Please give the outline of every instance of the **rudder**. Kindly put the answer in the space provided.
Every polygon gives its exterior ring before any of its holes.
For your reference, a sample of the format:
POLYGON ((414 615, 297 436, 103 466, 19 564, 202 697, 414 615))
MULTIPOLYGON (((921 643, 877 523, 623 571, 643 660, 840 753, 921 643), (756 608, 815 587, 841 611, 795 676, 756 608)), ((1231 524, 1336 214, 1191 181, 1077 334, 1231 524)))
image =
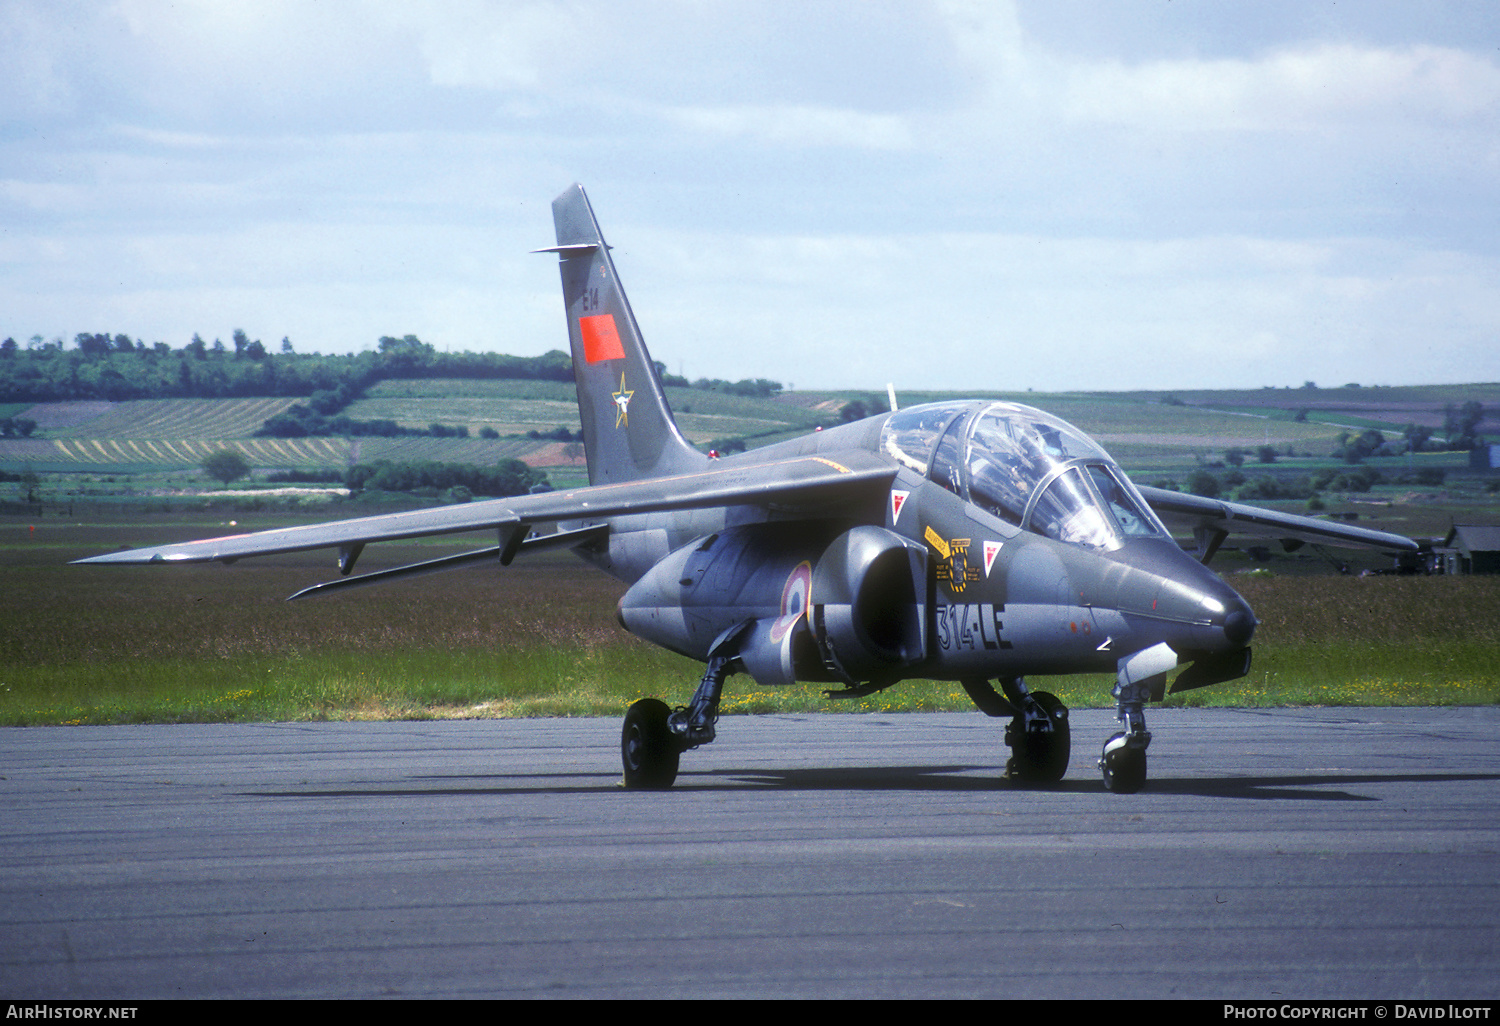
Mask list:
POLYGON ((706 457, 688 444, 676 426, 656 368, 646 347, 584 190, 576 183, 552 202, 558 245, 539 252, 558 252, 580 416, 582 423, 590 484, 603 484, 701 469, 706 457))

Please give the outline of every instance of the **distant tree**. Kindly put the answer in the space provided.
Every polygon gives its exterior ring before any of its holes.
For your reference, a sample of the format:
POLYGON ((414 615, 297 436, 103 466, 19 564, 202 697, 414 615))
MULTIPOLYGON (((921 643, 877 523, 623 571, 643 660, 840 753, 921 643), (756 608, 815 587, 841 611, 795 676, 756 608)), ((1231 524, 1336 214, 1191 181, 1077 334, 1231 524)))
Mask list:
POLYGON ((1188 491, 1193 494, 1211 498, 1216 497, 1220 493, 1221 487, 1219 480, 1212 474, 1203 470, 1196 470, 1188 479, 1186 485, 1188 491))
POLYGON ((840 417, 842 422, 852 422, 866 418, 869 414, 865 403, 860 399, 855 399, 843 406, 840 411, 840 417))
POLYGON ((1467 401, 1459 409, 1450 404, 1445 407, 1445 432, 1448 438, 1448 449, 1453 450, 1467 450, 1476 447, 1481 440, 1477 433, 1477 428, 1484 416, 1482 404, 1477 401, 1467 401))
POLYGON ((1277 454, 1273 446, 1267 445, 1259 446, 1256 451, 1258 462, 1262 464, 1271 464, 1276 462, 1277 458, 1277 454))
POLYGON ((1225 462, 1230 465, 1236 467, 1242 466, 1245 461, 1246 453, 1244 449, 1237 447, 1233 447, 1225 451, 1225 462))
POLYGON ((247 475, 250 470, 248 463, 238 451, 230 449, 221 449, 207 457, 201 465, 203 470, 212 477, 227 485, 231 482, 247 475))
POLYGON ((78 333, 75 337, 75 348, 86 357, 94 358, 106 356, 112 350, 112 344, 108 335, 102 334, 78 333))
POLYGON ((1416 452, 1425 450, 1433 432, 1431 428, 1413 423, 1409 423, 1403 428, 1402 433, 1406 440, 1410 451, 1416 452))

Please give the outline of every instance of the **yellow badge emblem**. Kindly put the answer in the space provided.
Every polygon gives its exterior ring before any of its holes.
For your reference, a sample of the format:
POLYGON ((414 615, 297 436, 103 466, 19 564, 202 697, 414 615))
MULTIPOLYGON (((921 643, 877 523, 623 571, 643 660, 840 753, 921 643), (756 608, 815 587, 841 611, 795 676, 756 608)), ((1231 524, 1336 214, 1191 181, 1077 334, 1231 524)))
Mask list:
POLYGON ((944 539, 929 525, 924 532, 925 539, 942 559, 935 567, 935 578, 946 585, 954 595, 963 593, 969 582, 980 581, 983 571, 979 566, 971 565, 968 559, 969 538, 955 539, 944 539))

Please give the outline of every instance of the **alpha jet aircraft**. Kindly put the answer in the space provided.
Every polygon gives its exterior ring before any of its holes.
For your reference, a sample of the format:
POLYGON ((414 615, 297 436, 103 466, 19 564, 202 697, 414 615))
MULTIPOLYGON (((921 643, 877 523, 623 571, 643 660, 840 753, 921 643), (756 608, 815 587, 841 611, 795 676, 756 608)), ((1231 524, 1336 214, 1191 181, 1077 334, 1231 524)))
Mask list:
POLYGON ((1174 692, 1231 680, 1247 674, 1257 620, 1246 602, 1205 565, 1228 534, 1396 551, 1415 549, 1409 538, 1134 485, 1102 448, 1073 426, 1028 405, 981 400, 915 406, 726 458, 711 458, 688 445, 677 426, 585 192, 575 184, 553 202, 557 246, 562 283, 589 478, 589 487, 109 553, 85 563, 231 562, 254 555, 336 548, 341 578, 303 590, 293 598, 474 564, 507 564, 530 551, 563 547, 628 584, 617 613, 627 631, 707 665, 692 701, 674 710, 655 698, 635 702, 624 716, 621 748, 626 786, 657 789, 674 783, 681 753, 714 740, 721 692, 729 675, 746 673, 761 685, 831 684, 830 697, 866 695, 908 679, 958 680, 982 712, 1007 719, 1008 775, 1019 781, 1055 781, 1065 774, 1071 749, 1067 710, 1054 695, 1027 687, 1028 676, 1112 672, 1120 730, 1105 741, 1099 763, 1106 786, 1117 793, 1139 790, 1147 776, 1145 706, 1163 696, 1171 672, 1174 692), (353 577, 358 554, 368 543, 483 529, 498 532, 494 547, 353 577), (1195 535, 1196 555, 1174 542, 1163 519, 1195 535))

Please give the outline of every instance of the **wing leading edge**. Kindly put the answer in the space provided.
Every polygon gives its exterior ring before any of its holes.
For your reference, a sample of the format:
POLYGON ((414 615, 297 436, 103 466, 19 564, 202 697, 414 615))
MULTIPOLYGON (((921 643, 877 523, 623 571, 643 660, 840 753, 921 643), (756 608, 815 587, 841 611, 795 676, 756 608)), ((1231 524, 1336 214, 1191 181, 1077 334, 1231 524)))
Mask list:
POLYGON ((618 516, 728 505, 760 505, 809 506, 875 493, 887 488, 896 471, 890 462, 872 453, 853 451, 759 463, 723 461, 701 472, 440 507, 114 552, 74 561, 83 564, 129 564, 231 562, 242 558, 335 547, 345 553, 341 561, 346 574, 360 548, 369 543, 493 529, 507 533, 510 540, 502 548, 520 549, 530 524, 569 521, 595 522, 618 516))

